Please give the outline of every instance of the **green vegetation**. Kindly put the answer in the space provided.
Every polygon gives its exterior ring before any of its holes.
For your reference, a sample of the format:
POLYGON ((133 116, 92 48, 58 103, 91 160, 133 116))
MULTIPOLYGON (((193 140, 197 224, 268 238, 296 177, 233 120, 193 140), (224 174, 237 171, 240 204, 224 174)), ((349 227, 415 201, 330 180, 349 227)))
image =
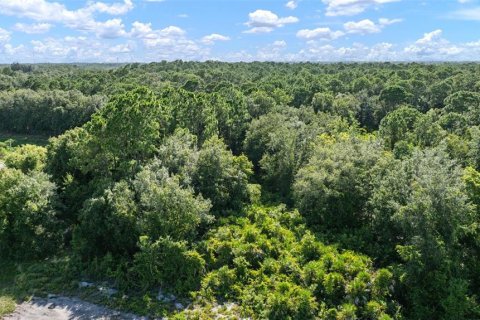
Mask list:
POLYGON ((4 144, 10 147, 14 147, 28 144, 42 146, 46 146, 48 143, 48 136, 37 135, 19 134, 12 134, 0 133, 0 144, 4 144))
POLYGON ((13 301, 50 293, 70 294, 141 314, 178 319, 209 319, 219 317, 262 319, 480 319, 480 112, 480 64, 316 64, 179 62, 136 64, 115 67, 31 66, 27 68, 17 65, 0 69, 0 129, 26 137, 34 133, 53 137, 45 144, 0 141, 0 314, 10 312, 13 301), (115 288, 110 295, 99 294, 97 286, 115 288), (95 285, 78 286, 85 280, 95 285))

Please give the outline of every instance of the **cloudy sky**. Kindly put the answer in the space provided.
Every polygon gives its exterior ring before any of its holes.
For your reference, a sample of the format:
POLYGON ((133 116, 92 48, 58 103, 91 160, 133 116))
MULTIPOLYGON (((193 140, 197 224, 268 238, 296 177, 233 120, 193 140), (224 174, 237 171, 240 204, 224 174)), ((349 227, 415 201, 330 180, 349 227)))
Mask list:
POLYGON ((480 60, 480 0, 190 0, 111 0, 95 1, 73 0, 0 0, 0 63, 23 62, 142 62, 176 59, 195 60, 250 61, 256 60, 293 61, 446 61, 480 60))

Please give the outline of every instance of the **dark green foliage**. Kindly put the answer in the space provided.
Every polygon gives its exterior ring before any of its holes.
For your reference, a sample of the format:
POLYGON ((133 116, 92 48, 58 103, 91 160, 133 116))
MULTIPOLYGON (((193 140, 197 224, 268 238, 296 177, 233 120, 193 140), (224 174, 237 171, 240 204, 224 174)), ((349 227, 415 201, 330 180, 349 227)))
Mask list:
MULTIPOLYGON (((92 153, 96 157, 90 161, 99 161, 97 170, 109 170, 115 174, 119 171, 129 170, 131 166, 137 162, 141 163, 152 157, 155 151, 155 145, 160 141, 160 121, 162 114, 162 109, 153 92, 146 88, 139 88, 123 95, 117 96, 113 99, 103 108, 93 116, 91 121, 86 125, 87 131, 92 135, 92 140, 89 147, 92 153)), ((125 174, 121 172, 117 174, 125 174)))
POLYGON ((49 91, 35 91, 27 89, 20 89, 13 91, 0 91, 0 131, 4 131, 18 133, 26 133, 30 134, 35 133, 58 134, 63 132, 68 129, 81 125, 86 122, 95 111, 101 108, 104 103, 104 98, 100 96, 85 96, 80 92, 75 90, 69 91, 61 91, 57 90, 49 91))
POLYGON ((397 142, 402 141, 410 141, 411 139, 409 136, 412 132, 416 126, 416 123, 422 115, 419 111, 413 108, 408 106, 404 106, 390 113, 385 117, 381 120, 379 131, 380 136, 385 140, 387 147, 393 150, 397 142))
POLYGON ((192 184, 195 190, 206 198, 211 200, 213 205, 212 210, 222 215, 222 211, 230 209, 238 210, 245 203, 249 200, 248 193, 248 182, 249 178, 252 173, 252 165, 245 155, 235 156, 228 150, 222 140, 217 137, 214 137, 206 141, 199 153, 192 179, 192 184))
POLYGON ((176 242, 169 238, 160 238, 152 243, 148 237, 141 237, 139 241, 140 251, 135 254, 131 274, 136 280, 136 284, 143 289, 161 287, 185 295, 194 290, 200 288, 200 280, 205 271, 205 262, 198 252, 192 250, 188 250, 185 242, 176 242))
POLYGON ((338 138, 323 136, 317 140, 317 145, 309 162, 297 172, 293 187, 295 203, 299 210, 304 214, 311 225, 316 225, 323 228, 349 228, 365 223, 368 218, 365 211, 365 205, 371 192, 370 182, 376 164, 381 156, 382 150, 377 141, 370 137, 359 137, 344 135, 340 135, 338 138))
POLYGON ((373 225, 376 233, 386 249, 395 247, 403 262, 400 266, 402 283, 409 306, 409 313, 414 318, 450 318, 450 311, 462 317, 467 314, 469 306, 466 280, 464 276, 464 268, 460 262, 466 249, 461 247, 460 241, 475 222, 474 211, 468 200, 462 180, 462 172, 444 153, 434 150, 428 150, 424 152, 415 152, 411 158, 394 164, 388 172, 378 180, 371 202, 374 215, 373 225))
POLYGON ((235 63, 177 61, 116 66, 20 65, 0 68, 0 187, 0 257, 6 259, 43 259, 40 267, 19 271, 17 286, 31 293, 59 292, 78 285, 79 278, 110 283, 122 291, 108 303, 126 305, 155 317, 182 319, 246 318, 270 319, 480 319, 480 243, 478 222, 480 210, 480 66, 476 64, 395 64, 235 63), (176 295, 189 309, 175 312, 172 304, 154 299, 159 290, 176 295), (51 138, 45 148, 19 144, 18 136, 29 137, 33 132, 51 138))

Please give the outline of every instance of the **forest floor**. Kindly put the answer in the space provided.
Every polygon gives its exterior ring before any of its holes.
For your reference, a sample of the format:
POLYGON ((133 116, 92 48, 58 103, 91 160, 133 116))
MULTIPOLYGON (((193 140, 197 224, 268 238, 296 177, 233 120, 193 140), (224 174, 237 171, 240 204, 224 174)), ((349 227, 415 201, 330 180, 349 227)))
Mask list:
POLYGON ((147 319, 144 317, 140 317, 129 313, 125 313, 106 308, 77 298, 59 297, 54 297, 46 298, 33 298, 27 302, 23 302, 17 306, 14 312, 3 317, 2 320, 72 320, 95 319, 119 319, 134 320, 147 319))

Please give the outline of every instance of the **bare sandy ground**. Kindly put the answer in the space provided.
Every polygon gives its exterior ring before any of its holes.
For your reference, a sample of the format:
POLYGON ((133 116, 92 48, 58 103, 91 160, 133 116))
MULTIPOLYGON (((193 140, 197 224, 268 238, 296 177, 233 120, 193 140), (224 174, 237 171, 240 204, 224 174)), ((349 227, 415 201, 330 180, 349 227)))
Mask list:
POLYGON ((122 313, 75 298, 61 297, 56 297, 48 299, 33 298, 30 302, 25 302, 18 305, 14 313, 4 317, 3 320, 85 320, 89 319, 112 320, 116 319, 135 320, 146 320, 146 317, 141 317, 126 313, 122 313))

